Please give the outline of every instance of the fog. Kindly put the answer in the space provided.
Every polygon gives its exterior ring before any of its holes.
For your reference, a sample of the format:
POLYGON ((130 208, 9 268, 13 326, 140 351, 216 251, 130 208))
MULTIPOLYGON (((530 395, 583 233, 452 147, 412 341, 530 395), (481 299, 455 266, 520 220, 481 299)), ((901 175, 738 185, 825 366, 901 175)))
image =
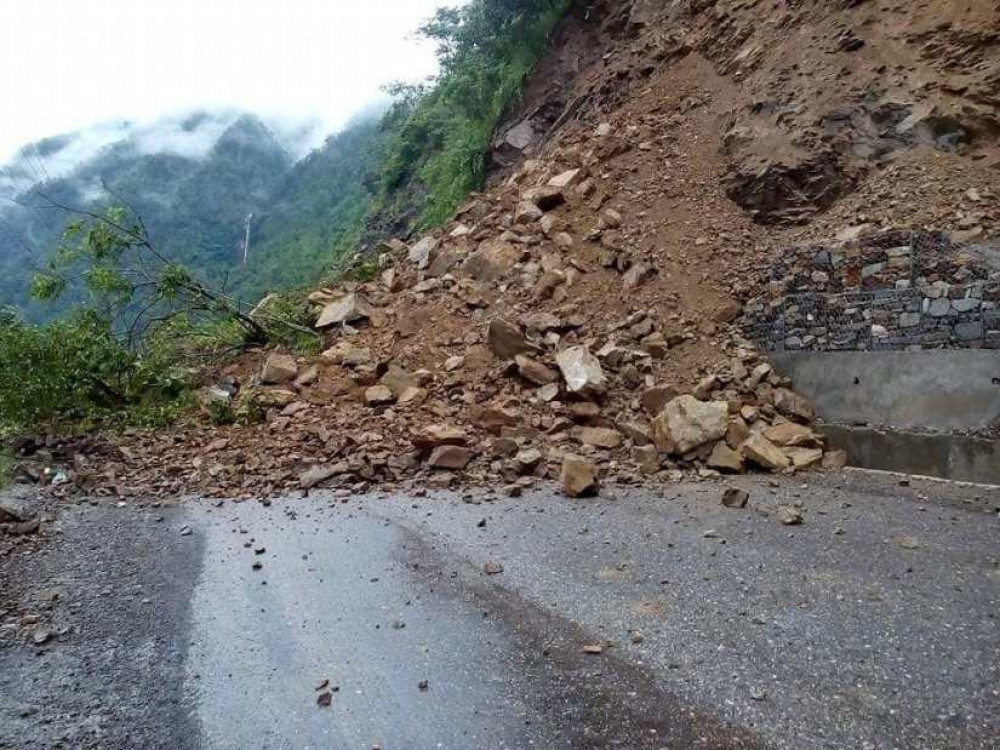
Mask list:
POLYGON ((84 131, 53 155, 26 153, 14 163, 22 172, 57 173, 122 137, 132 137, 139 148, 197 156, 205 151, 238 110, 258 114, 297 157, 341 126, 353 114, 378 99, 381 85, 394 80, 419 80, 434 72, 433 47, 414 38, 413 31, 440 5, 459 5, 461 0, 252 0, 36 0, 4 3, 5 42, 0 47, 0 64, 5 73, 0 82, 5 115, 0 121, 0 162, 5 162, 24 145, 57 134, 84 131), (173 126, 199 110, 214 113, 189 132, 173 126))

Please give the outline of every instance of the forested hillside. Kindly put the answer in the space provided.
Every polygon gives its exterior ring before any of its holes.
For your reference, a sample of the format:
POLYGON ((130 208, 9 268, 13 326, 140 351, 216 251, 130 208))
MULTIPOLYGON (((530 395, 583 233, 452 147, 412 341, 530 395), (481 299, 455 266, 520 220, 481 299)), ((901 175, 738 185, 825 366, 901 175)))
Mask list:
MULTIPOLYGON (((109 205, 128 205, 141 217, 158 249, 175 261, 189 267, 203 279, 252 303, 264 293, 312 280, 359 227, 369 205, 363 175, 370 169, 371 143, 377 132, 377 119, 355 122, 298 163, 259 118, 244 114, 225 128, 204 155, 189 155, 168 150, 150 153, 132 137, 110 144, 66 175, 30 182, 28 174, 21 177, 30 186, 0 209, 0 303, 18 306, 36 318, 51 317, 79 298, 68 296, 57 306, 42 306, 30 299, 30 284, 33 273, 44 267, 68 223, 80 217, 74 211, 100 212, 109 205), (249 259, 243 264, 247 217, 251 225, 249 259)), ((43 142, 23 150, 32 154, 47 145, 43 142)))

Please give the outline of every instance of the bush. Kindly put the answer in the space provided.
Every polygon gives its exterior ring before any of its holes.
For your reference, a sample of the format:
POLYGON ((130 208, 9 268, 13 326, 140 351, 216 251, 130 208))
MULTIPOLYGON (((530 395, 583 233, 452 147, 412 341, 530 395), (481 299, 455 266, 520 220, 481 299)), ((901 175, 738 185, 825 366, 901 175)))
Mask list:
POLYGON ((51 420, 93 421, 106 419, 126 410, 135 418, 129 421, 155 425, 169 419, 172 409, 167 407, 183 395, 188 384, 187 373, 170 365, 151 351, 144 354, 129 351, 115 336, 109 323, 92 310, 81 310, 65 319, 38 326, 27 324, 11 311, 5 311, 0 318, 0 425, 8 429, 30 428, 51 420))

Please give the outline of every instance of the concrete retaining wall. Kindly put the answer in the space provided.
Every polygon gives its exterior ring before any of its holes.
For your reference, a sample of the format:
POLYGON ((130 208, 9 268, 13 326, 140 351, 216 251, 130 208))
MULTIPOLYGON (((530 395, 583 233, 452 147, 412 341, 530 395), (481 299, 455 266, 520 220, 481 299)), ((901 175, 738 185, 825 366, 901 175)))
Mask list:
POLYGON ((811 400, 821 422, 848 425, 867 425, 875 427, 915 428, 941 431, 982 430, 1000 421, 1000 352, 983 350, 939 350, 922 352, 883 351, 879 352, 774 352, 769 355, 778 372, 791 378, 796 390, 811 400))
POLYGON ((820 428, 832 447, 847 451, 849 465, 861 468, 890 471, 987 484, 1000 484, 1000 441, 984 440, 949 434, 921 434, 896 431, 883 431, 864 428, 827 425, 820 428))

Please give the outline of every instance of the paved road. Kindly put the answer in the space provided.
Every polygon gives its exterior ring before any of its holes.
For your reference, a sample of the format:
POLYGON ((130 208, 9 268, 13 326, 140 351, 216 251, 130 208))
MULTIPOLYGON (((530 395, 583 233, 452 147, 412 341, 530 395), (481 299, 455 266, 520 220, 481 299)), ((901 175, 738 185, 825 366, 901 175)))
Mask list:
POLYGON ((984 748, 1000 746, 1000 501, 998 490, 915 481, 902 488, 894 478, 852 473, 796 480, 736 479, 752 495, 749 509, 720 508, 720 482, 668 485, 659 492, 613 489, 615 496, 574 502, 542 490, 514 500, 458 495, 287 498, 270 504, 190 502, 174 508, 84 505, 62 510, 52 539, 36 554, 2 562, 15 610, 0 614, 2 624, 29 613, 68 632, 39 647, 24 645, 25 630, 8 628, 0 650, 0 747, 415 748, 574 747, 984 748), (803 525, 782 526, 773 513, 778 504, 802 503, 803 525), (485 564, 500 564, 502 573, 486 574, 485 564))

